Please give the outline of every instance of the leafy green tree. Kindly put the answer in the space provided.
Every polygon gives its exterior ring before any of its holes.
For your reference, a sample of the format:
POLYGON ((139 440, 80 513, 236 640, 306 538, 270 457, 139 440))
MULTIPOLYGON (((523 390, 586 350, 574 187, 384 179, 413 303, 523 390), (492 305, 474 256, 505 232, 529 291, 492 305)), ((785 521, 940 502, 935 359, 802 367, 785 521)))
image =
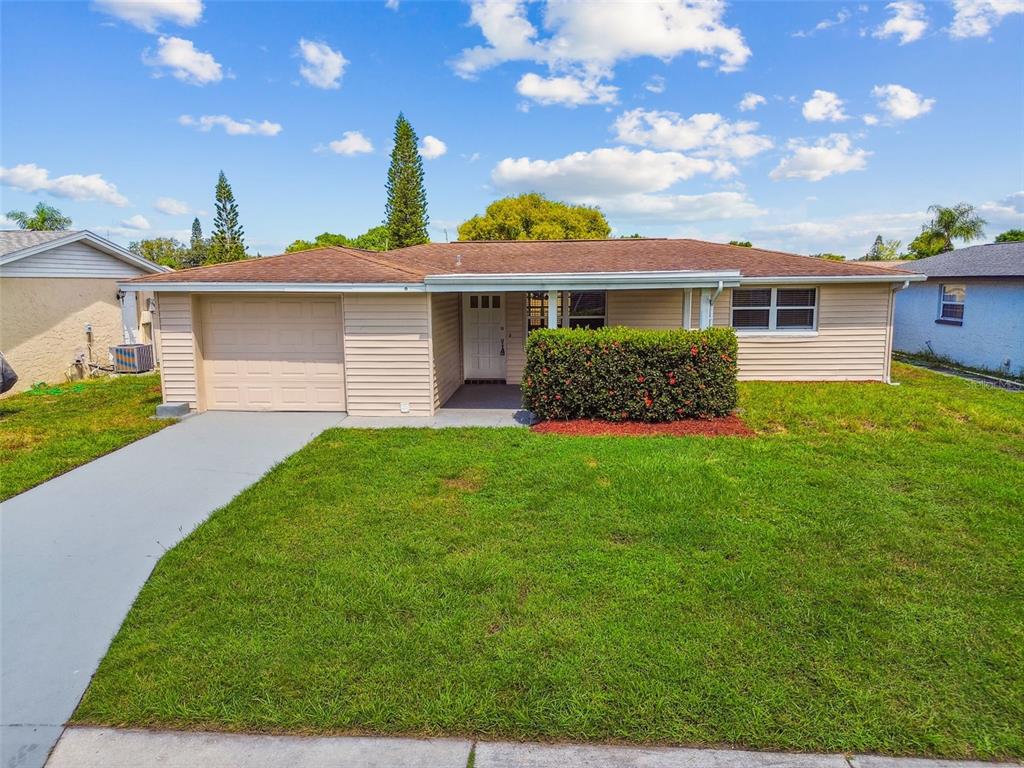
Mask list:
POLYGON ((995 238, 995 242, 999 243, 1014 242, 1020 242, 1024 241, 1024 230, 1020 229, 1011 229, 999 234, 995 238))
POLYGON ((350 238, 342 234, 323 232, 312 241, 306 240, 297 240, 288 245, 285 252, 291 252, 329 246, 336 246, 349 247, 375 251, 384 251, 388 249, 388 232, 387 227, 382 225, 372 228, 365 233, 354 238, 350 238))
POLYGON ((749 241, 730 240, 729 243, 730 245, 744 247, 752 247, 752 243, 749 241))
POLYGON ((177 269, 189 266, 190 248, 173 237, 155 238, 130 242, 129 250, 133 253, 155 263, 177 269))
POLYGON ((931 205, 927 211, 932 214, 932 220, 923 226, 921 234, 910 244, 910 258, 921 258, 953 250, 955 240, 961 240, 966 243, 983 237, 986 221, 976 214, 974 207, 962 202, 950 207, 931 205))
POLYGON ((7 218, 17 223, 20 229, 36 231, 61 231, 69 229, 72 224, 71 218, 63 215, 58 209, 40 201, 31 214, 22 211, 12 210, 6 214, 7 218))
POLYGON ((903 242, 893 239, 885 241, 881 235, 877 235, 873 245, 861 260, 864 261, 881 261, 898 260, 903 257, 899 252, 903 242))
POLYGON ((194 218, 192 225, 191 232, 190 243, 187 254, 183 261, 182 267, 192 267, 199 266, 205 263, 209 250, 209 241, 203 237, 201 224, 198 218, 194 218))
POLYGON ((562 239, 571 240, 604 239, 609 237, 611 229, 603 213, 595 207, 571 204, 550 200, 540 193, 527 193, 518 196, 502 198, 488 205, 484 215, 477 215, 462 223, 458 229, 459 240, 533 240, 562 239))
POLYGON ((644 236, 638 233, 635 233, 627 235, 620 235, 618 239, 645 239, 644 236))
POLYGON ((844 261, 846 260, 844 256, 839 254, 828 252, 820 252, 822 253, 811 254, 812 257, 826 260, 837 261, 844 261))
POLYGON ((243 229, 240 224, 238 210, 231 187, 223 171, 221 170, 215 190, 215 211, 214 226, 207 257, 205 263, 222 263, 247 258, 243 229))
POLYGON ((408 120, 400 113, 395 123, 394 140, 386 188, 387 194, 385 218, 391 248, 399 248, 429 242, 427 230, 428 218, 422 159, 418 150, 418 137, 408 120))

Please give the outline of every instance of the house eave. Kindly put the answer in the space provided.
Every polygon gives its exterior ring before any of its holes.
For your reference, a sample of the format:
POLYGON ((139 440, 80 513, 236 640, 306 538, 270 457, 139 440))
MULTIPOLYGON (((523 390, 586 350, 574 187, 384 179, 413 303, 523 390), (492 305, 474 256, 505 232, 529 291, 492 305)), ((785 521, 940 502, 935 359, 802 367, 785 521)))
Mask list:
POLYGON ((740 280, 742 285, 803 285, 826 284, 877 283, 890 283, 919 282, 927 279, 925 275, 904 273, 894 273, 892 274, 871 275, 793 276, 770 276, 744 277, 740 280))
POLYGON ((119 287, 125 291, 192 293, 340 293, 344 292, 383 293, 424 292, 425 288, 422 283, 316 283, 294 282, 231 282, 155 281, 151 282, 131 280, 120 282, 119 287))

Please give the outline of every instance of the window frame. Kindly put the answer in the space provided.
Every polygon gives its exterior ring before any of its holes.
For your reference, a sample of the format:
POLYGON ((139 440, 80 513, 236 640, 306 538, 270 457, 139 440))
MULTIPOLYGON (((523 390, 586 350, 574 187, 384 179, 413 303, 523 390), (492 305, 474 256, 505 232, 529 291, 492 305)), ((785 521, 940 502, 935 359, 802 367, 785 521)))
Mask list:
MULTIPOLYGON (((526 291, 525 295, 524 306, 525 335, 527 336, 534 330, 547 328, 547 305, 548 291, 526 291), (540 303, 541 314, 540 312, 541 325, 531 329, 531 303, 537 299, 540 303)), ((558 311, 558 328, 570 328, 572 320, 588 320, 601 319, 601 327, 606 327, 608 323, 608 291, 591 291, 576 291, 576 293, 601 293, 604 298, 604 311, 602 315, 572 315, 571 310, 571 299, 572 291, 557 291, 558 311)))
POLYGON ((820 291, 818 285, 786 285, 782 286, 743 286, 732 289, 730 296, 730 325, 738 335, 756 335, 761 334, 784 335, 816 335, 818 331, 820 300, 820 291), (768 327, 736 327, 734 323, 735 310, 765 309, 764 304, 753 307, 736 307, 734 302, 737 290, 769 290, 768 327), (782 305, 780 309, 812 309, 812 324, 808 326, 778 326, 778 312, 780 308, 778 301, 779 290, 808 290, 814 292, 814 305, 782 305))
POLYGON ((594 291, 589 290, 585 291, 564 291, 561 302, 562 308, 561 327, 572 328, 572 320, 588 320, 601 319, 601 325, 597 327, 606 327, 608 310, 607 291, 602 290, 594 291), (572 293, 592 293, 601 294, 603 298, 603 313, 600 315, 572 315, 572 293))
POLYGON ((965 314, 966 302, 966 291, 967 287, 966 283, 944 283, 939 285, 939 298, 938 315, 935 322, 941 324, 958 326, 962 326, 965 314), (946 298, 947 292, 947 288, 957 289, 961 291, 963 297, 961 301, 948 301, 946 298), (960 307, 960 317, 946 317, 945 312, 946 306, 953 306, 960 307))

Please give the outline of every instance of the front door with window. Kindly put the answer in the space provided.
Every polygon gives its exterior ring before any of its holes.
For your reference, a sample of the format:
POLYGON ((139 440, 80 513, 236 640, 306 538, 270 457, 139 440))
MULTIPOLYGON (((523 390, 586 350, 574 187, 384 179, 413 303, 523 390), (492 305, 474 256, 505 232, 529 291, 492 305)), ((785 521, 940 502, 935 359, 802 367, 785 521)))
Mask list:
POLYGON ((463 294, 463 337, 464 377, 468 379, 505 380, 505 351, 504 346, 505 324, 504 298, 502 294, 463 294))

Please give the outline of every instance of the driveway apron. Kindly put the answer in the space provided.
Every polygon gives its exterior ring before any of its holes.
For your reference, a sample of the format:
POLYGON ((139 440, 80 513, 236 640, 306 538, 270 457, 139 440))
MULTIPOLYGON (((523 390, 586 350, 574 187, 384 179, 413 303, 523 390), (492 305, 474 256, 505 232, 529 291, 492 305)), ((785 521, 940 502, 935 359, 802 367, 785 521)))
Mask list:
POLYGON ((159 557, 220 507, 322 431, 341 422, 345 414, 209 412, 189 418, 0 504, 0 767, 41 767, 130 607, 159 557))

